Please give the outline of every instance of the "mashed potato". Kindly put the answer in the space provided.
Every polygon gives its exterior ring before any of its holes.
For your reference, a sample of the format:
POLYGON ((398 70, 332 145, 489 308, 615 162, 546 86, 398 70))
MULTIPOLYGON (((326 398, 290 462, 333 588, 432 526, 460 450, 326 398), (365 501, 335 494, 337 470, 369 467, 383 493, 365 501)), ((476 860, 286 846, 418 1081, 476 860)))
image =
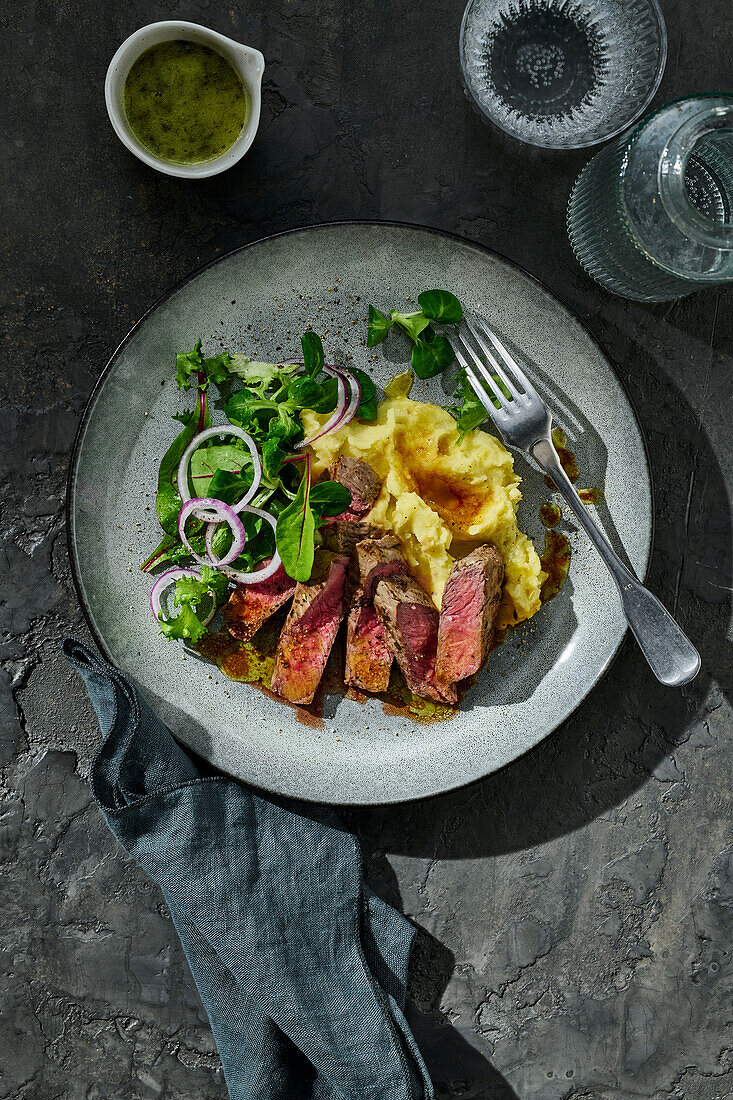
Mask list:
MULTIPOLYGON (((409 399, 412 377, 410 373, 396 376, 386 388, 375 423, 356 422, 313 443, 314 476, 320 476, 341 454, 359 458, 371 465, 383 481, 381 492, 367 519, 399 537, 404 555, 415 575, 439 608, 452 563, 477 545, 491 539, 499 549, 505 561, 504 595, 497 624, 500 628, 530 618, 540 607, 540 588, 545 577, 532 542, 517 528, 516 509, 521 497, 511 455, 497 439, 481 430, 469 431, 459 447, 454 418, 443 408, 409 399)), ((327 418, 305 410, 302 417, 306 433, 311 435, 327 418)))

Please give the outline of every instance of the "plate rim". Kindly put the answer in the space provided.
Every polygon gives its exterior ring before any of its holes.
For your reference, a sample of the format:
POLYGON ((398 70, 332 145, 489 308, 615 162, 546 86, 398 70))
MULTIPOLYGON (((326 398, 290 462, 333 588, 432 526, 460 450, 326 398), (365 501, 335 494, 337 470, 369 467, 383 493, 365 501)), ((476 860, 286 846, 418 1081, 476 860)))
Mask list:
MULTIPOLYGON (((648 444, 635 403, 624 379, 619 375, 615 361, 570 305, 541 279, 500 251, 473 239, 438 227, 402 220, 357 218, 333 220, 298 226, 259 237, 211 259, 183 277, 161 294, 134 323, 113 351, 90 391, 79 420, 70 454, 66 480, 65 504, 66 548, 74 589, 87 627, 95 644, 105 658, 114 668, 118 667, 95 625, 85 598, 74 547, 72 502, 76 472, 83 436, 100 390, 119 357, 143 324, 156 310, 181 289, 213 266, 258 245, 307 231, 345 227, 383 227, 416 230, 448 239, 500 260, 533 283, 558 303, 590 340, 610 365, 614 376, 628 402, 641 440, 650 494, 650 519, 645 568, 641 581, 646 583, 651 564, 656 532, 655 490, 648 444)), ((249 782, 256 789, 277 797, 298 799, 304 803, 351 807, 400 805, 437 798, 454 791, 467 789, 485 780, 491 775, 498 775, 532 752, 568 723, 608 675, 629 635, 628 625, 592 684, 560 722, 537 742, 497 768, 459 784, 397 800, 360 802, 323 802, 305 795, 284 795, 270 787, 249 782)), ((220 768, 223 774, 233 775, 220 768)))

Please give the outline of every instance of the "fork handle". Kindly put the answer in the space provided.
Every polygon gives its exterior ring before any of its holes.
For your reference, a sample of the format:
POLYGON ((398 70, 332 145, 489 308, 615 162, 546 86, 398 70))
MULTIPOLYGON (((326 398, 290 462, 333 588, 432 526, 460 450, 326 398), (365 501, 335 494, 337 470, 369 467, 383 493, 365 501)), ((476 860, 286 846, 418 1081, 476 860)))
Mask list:
POLYGON ((698 674, 701 656, 660 601, 629 570, 614 551, 580 498, 562 466, 552 441, 546 437, 537 441, 530 449, 532 455, 544 471, 550 476, 592 542, 617 585, 626 619, 644 655, 657 679, 668 686, 680 686, 689 682, 698 674))

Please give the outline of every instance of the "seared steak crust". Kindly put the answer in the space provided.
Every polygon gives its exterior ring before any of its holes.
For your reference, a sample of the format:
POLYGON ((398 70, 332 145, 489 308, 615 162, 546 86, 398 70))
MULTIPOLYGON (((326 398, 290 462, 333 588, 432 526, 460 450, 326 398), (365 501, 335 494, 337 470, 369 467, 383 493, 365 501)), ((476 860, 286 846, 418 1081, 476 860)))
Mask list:
POLYGON ((353 570, 356 582, 363 593, 363 599, 369 601, 373 599, 374 591, 379 580, 392 575, 408 572, 407 564, 401 552, 399 539, 391 535, 386 535, 382 538, 362 540, 356 544, 353 562, 353 570))
POLYGON ((297 584, 291 609, 279 639, 271 688, 291 703, 308 704, 312 701, 324 670, 346 608, 346 588, 348 557, 318 549, 313 570, 307 584, 297 584))
POLYGON ((344 679, 346 684, 370 692, 382 692, 388 689, 393 656, 389 648, 385 630, 372 604, 358 602, 350 609, 347 626, 346 658, 344 679))
POLYGON ((355 548, 357 543, 366 539, 378 539, 382 533, 380 528, 361 520, 334 519, 321 529, 324 544, 330 551, 351 555, 355 548))
POLYGON ((228 630, 235 638, 245 641, 251 638, 269 618, 293 596, 297 583, 289 577, 281 565, 271 577, 259 583, 236 586, 222 612, 228 630))
POLYGON ((439 702, 455 702, 457 697, 452 685, 437 681, 435 670, 435 659, 437 647, 438 612, 430 598, 413 578, 405 573, 388 576, 378 581, 374 597, 374 606, 386 632, 389 646, 402 671, 408 686, 416 695, 439 702))
POLYGON ((486 659, 501 598, 501 590, 504 574, 504 565, 500 554, 493 544, 487 543, 454 564, 444 591, 440 616, 437 648, 436 669, 439 679, 451 683, 464 679, 478 671, 486 659))
POLYGON ((329 471, 330 478, 346 487, 351 492, 351 503, 346 511, 338 518, 349 519, 358 519, 365 515, 373 506, 381 489, 381 480, 371 466, 361 460, 347 456, 342 456, 336 460, 329 471))

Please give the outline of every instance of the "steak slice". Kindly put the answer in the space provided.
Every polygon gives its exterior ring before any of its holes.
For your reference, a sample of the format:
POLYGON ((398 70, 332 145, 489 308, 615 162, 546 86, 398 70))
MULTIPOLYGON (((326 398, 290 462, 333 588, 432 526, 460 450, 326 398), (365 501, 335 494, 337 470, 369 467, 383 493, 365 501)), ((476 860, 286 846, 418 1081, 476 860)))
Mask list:
POLYGON ((346 608, 346 589, 348 558, 318 549, 316 555, 313 570, 307 584, 298 583, 293 599, 293 604, 280 636, 271 686, 274 691, 292 703, 307 704, 312 701, 324 670, 346 608))
POLYGON ((372 604, 360 602, 350 609, 347 626, 346 656, 344 680, 346 684, 365 691, 376 692, 386 691, 389 685, 390 674, 393 658, 388 644, 386 632, 372 604))
POLYGON ((381 480, 371 466, 359 459, 348 456, 342 456, 336 460, 329 471, 330 478, 346 487, 351 492, 351 504, 337 519, 359 519, 371 510, 381 490, 381 480))
POLYGON ((389 646, 401 669, 408 687, 416 695, 439 702, 456 703, 457 697, 452 685, 437 681, 435 666, 439 614, 431 599, 411 576, 403 573, 389 576, 378 581, 374 597, 374 605, 380 620, 385 628, 389 646))
MULTIPOLYGON (((270 578, 258 583, 237 586, 222 611, 228 630, 235 638, 245 641, 251 638, 269 618, 293 596, 297 583, 288 576, 281 564, 277 571, 270 578)), ((262 565, 269 564, 270 559, 262 565)))
POLYGON ((486 659, 500 602, 504 568, 502 557, 492 543, 479 547, 453 565, 443 595, 439 624, 436 665, 438 679, 451 683, 462 680, 478 671, 486 659))
POLYGON ((375 588, 380 579, 409 571, 401 551, 399 539, 391 534, 378 539, 368 539, 357 543, 354 554, 354 573, 357 585, 363 593, 362 600, 368 602, 373 600, 375 588))
POLYGON ((329 522, 321 529, 324 545, 331 551, 351 555, 357 543, 366 539, 378 539, 382 533, 381 529, 360 520, 336 519, 329 522))

